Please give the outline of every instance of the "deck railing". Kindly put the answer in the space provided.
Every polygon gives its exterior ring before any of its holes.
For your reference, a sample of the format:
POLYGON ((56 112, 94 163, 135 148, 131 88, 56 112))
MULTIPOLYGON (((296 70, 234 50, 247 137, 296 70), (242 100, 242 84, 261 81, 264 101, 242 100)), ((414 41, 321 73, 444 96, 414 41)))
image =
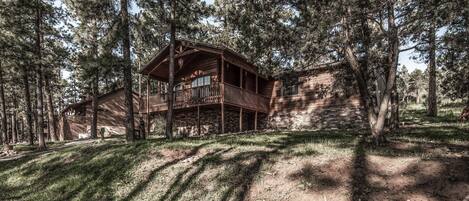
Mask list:
POLYGON ((191 88, 188 88, 176 91, 174 95, 175 95, 175 102, 174 106, 177 108, 178 107, 187 107, 192 105, 218 103, 220 98, 220 87, 219 83, 214 83, 210 85, 209 85, 191 88))
MULTIPOLYGON (((216 104, 221 102, 221 87, 220 83, 213 83, 210 85, 192 88, 187 88, 175 91, 174 94, 174 108, 182 108, 191 107, 199 105, 216 104)), ((225 83, 224 86, 224 101, 229 104, 240 106, 250 109, 264 112, 268 112, 269 100, 270 99, 260 94, 225 83)), ((155 96, 151 96, 149 104, 150 112, 155 111, 167 110, 167 94, 159 94, 155 96)))
MULTIPOLYGON (((210 104, 219 103, 221 95, 220 94, 220 83, 213 83, 210 85, 202 86, 198 87, 181 89, 174 92, 174 108, 179 108, 188 107, 196 105, 210 104)), ((158 94, 149 98, 149 106, 151 111, 156 110, 166 109, 167 99, 167 94, 158 94)))
POLYGON ((225 102, 244 107, 249 108, 253 110, 259 110, 263 112, 267 112, 268 110, 269 99, 262 95, 246 89, 242 89, 239 87, 233 85, 227 84, 225 84, 224 100, 225 102))

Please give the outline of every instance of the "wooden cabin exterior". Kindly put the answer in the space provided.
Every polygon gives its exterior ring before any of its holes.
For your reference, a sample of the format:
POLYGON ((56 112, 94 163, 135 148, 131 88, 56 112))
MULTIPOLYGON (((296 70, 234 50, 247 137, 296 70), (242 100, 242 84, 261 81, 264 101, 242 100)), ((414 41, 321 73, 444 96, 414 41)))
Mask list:
MULTIPOLYGON (((188 41, 176 41, 173 129, 178 136, 191 136, 265 129, 286 129, 290 130, 360 128, 366 127, 367 121, 354 79, 343 62, 339 62, 316 66, 304 70, 284 73, 267 78, 259 74, 256 66, 250 63, 241 55, 227 48, 188 41)), ((136 128, 140 127, 138 123, 143 116, 148 134, 156 116, 165 117, 167 110, 167 89, 169 62, 169 46, 163 49, 139 72, 147 78, 146 96, 140 96, 134 92, 134 105, 136 128)), ((104 128, 107 136, 114 134, 124 134, 125 109, 123 88, 99 97, 98 122, 98 129, 104 128)), ((89 137, 92 116, 91 99, 69 106, 62 113, 59 125, 60 139, 75 139, 89 137)))
MULTIPOLYGON (((105 137, 112 135, 121 135, 125 134, 125 130, 124 123, 126 111, 126 107, 124 103, 125 98, 124 93, 124 89, 121 88, 102 95, 98 97, 98 135, 102 127, 105 131, 105 137)), ((83 138, 88 138, 91 132, 90 133, 92 118, 92 99, 88 99, 84 101, 70 105, 61 112, 59 124, 59 135, 62 140, 73 140, 83 138)), ((133 97, 135 116, 135 125, 139 125, 136 123, 139 121, 138 114, 140 102, 139 94, 135 93, 134 92, 133 97)))
MULTIPOLYGON (((258 73, 256 66, 250 63, 241 55, 227 48, 188 41, 177 41, 175 57, 175 77, 174 128, 177 134, 187 136, 244 131, 270 128, 275 129, 300 129, 325 128, 363 127, 364 121, 363 109, 351 73, 346 72, 343 63, 318 66, 308 70, 283 74, 270 78, 264 77, 258 73)), ((147 116, 147 122, 151 122, 151 117, 158 115, 164 116, 167 110, 167 84, 169 72, 169 45, 162 50, 139 72, 148 77, 147 88, 147 95, 142 101, 143 105, 141 109, 147 116)))
MULTIPOLYGON (((257 67, 247 61, 243 56, 223 47, 216 47, 211 45, 186 41, 176 41, 175 79, 174 126, 176 133, 184 136, 199 135, 210 133, 218 133, 235 132, 249 130, 255 130, 266 127, 272 86, 272 82, 257 73, 257 67)), ((167 110, 167 98, 166 89, 169 72, 169 47, 166 47, 151 60, 140 73, 160 82, 155 85, 148 82, 147 92, 148 96, 143 100, 144 104, 143 111, 147 114, 164 114, 167 110)))

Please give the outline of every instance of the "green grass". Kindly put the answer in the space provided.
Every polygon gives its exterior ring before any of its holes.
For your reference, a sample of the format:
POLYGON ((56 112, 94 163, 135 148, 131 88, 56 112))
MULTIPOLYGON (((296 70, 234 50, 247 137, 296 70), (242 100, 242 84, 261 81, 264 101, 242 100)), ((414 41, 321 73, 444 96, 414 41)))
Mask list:
MULTIPOLYGON (((0 160, 0 200, 29 200, 33 201, 46 200, 219 200, 241 200, 246 199, 253 185, 264 182, 264 178, 270 175, 297 168, 301 163, 315 165, 339 158, 357 158, 364 161, 364 154, 383 156, 400 157, 418 156, 424 158, 441 157, 440 153, 428 153, 428 146, 445 146, 455 150, 460 146, 467 146, 469 139, 468 125, 458 123, 455 116, 460 108, 440 108, 440 116, 435 118, 425 117, 422 108, 410 108, 403 112, 401 120, 410 127, 403 126, 398 132, 388 134, 390 140, 396 143, 404 142, 413 143, 408 149, 397 149, 393 147, 362 147, 358 140, 364 133, 360 131, 340 131, 280 132, 246 135, 215 136, 203 138, 180 139, 169 141, 162 139, 151 139, 128 144, 120 140, 97 141, 69 146, 63 143, 49 144, 53 151, 28 154, 15 160, 0 160)), ((312 188, 319 188, 321 183, 311 182, 316 178, 307 175, 296 184, 312 188)), ((31 146, 21 145, 14 148, 19 151, 35 151, 31 146)), ((313 174, 315 169, 306 165, 301 174, 313 174)), ((328 181, 330 185, 338 183, 326 178, 317 181, 328 181)), ((352 178, 361 178, 360 174, 352 174, 352 178)), ((275 197, 276 191, 271 195, 275 197)))
MULTIPOLYGON (((139 167, 146 164, 160 171, 154 173, 152 180, 163 180, 177 172, 185 172, 174 180, 171 189, 180 189, 181 193, 158 192, 147 196, 169 199, 183 196, 182 191, 186 192, 190 186, 192 193, 203 193, 194 188, 195 181, 187 181, 186 174, 196 177, 200 174, 209 170, 218 170, 213 172, 213 185, 222 186, 207 197, 216 195, 221 198, 225 196, 232 197, 242 196, 239 184, 243 184, 245 178, 240 178, 239 174, 249 175, 251 159, 268 158, 269 162, 279 161, 286 157, 306 157, 316 155, 348 154, 352 152, 353 142, 355 133, 345 133, 337 131, 325 131, 312 134, 308 132, 257 134, 259 135, 239 135, 192 139, 181 139, 170 141, 155 139, 128 144, 121 142, 97 142, 89 144, 76 145, 45 154, 26 156, 17 160, 0 162, 0 200, 122 200, 130 199, 143 192, 146 185, 139 185, 140 180, 139 176, 145 175, 139 167), (187 164, 183 163, 181 159, 168 160, 163 154, 169 150, 181 150, 186 151, 182 157, 198 156, 193 164, 201 170, 187 170, 187 164), (231 183, 232 177, 238 178, 237 182, 231 183), (138 171, 143 175, 133 175, 138 171), (223 195, 223 191, 231 193, 223 195)), ((31 150, 24 145, 17 148, 23 150, 31 150)), ((183 193, 185 197, 191 195, 183 193)))

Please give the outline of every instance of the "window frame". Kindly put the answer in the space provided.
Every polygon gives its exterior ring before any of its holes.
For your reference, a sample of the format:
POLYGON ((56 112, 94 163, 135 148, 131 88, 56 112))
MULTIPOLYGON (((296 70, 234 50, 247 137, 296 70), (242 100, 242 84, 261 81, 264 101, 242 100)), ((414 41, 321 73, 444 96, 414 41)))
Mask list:
POLYGON ((212 84, 211 77, 211 75, 205 75, 197 77, 193 79, 192 78, 191 84, 191 88, 196 88, 200 87, 209 86, 212 84), (194 83, 194 82, 196 82, 195 86, 194 83))
POLYGON ((287 97, 298 96, 299 94, 299 83, 300 85, 299 79, 298 77, 290 76, 288 77, 286 77, 281 80, 281 96, 283 97, 287 97), (288 94, 285 92, 289 91, 289 93, 288 94), (294 91, 296 92, 292 93, 290 93, 294 91), (292 80, 293 79, 295 80, 292 80))

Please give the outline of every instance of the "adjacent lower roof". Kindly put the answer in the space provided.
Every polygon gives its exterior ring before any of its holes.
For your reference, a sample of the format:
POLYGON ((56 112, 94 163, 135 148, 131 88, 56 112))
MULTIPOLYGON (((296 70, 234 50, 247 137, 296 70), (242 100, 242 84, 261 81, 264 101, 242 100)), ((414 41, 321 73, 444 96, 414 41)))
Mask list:
MULTIPOLYGON (((70 110, 70 109, 80 107, 87 104, 91 104, 92 100, 92 96, 91 98, 86 98, 88 99, 79 102, 68 105, 67 107, 62 110, 61 114, 70 110)), ((104 98, 122 91, 125 89, 122 87, 108 92, 104 94, 99 95, 98 97, 98 101, 104 98)), ((133 95, 134 94, 138 96, 140 95, 138 93, 133 91, 133 95)))

